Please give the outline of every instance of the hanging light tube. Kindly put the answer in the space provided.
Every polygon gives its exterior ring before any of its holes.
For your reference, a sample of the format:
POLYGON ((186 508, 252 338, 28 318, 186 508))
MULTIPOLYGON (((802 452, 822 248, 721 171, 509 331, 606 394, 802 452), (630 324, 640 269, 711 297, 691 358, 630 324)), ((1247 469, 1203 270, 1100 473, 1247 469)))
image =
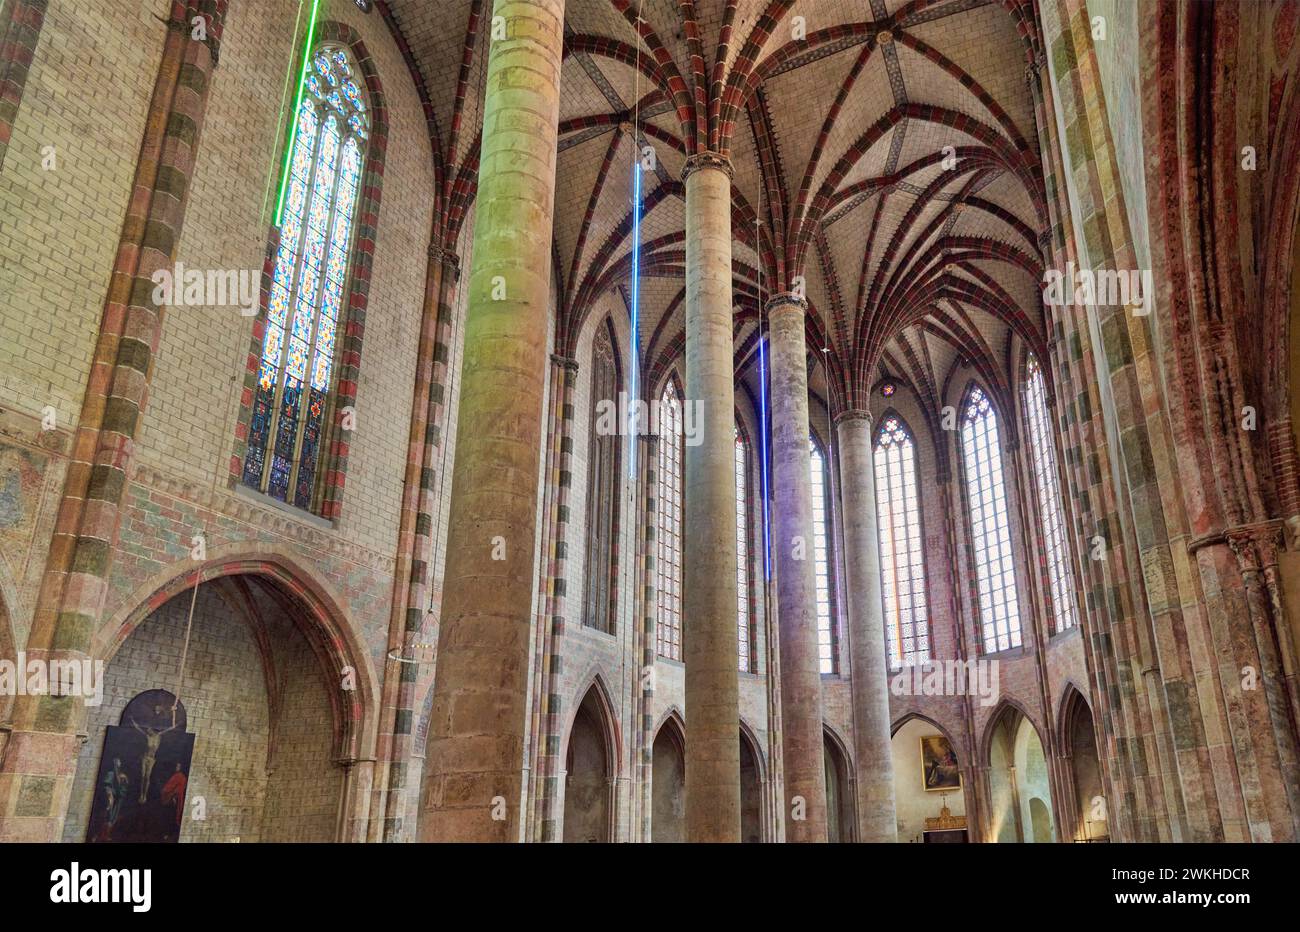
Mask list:
POLYGON ((307 73, 310 66, 311 54, 319 8, 320 0, 312 0, 312 9, 304 46, 302 65, 299 77, 295 102, 291 117, 291 132, 288 145, 285 151, 275 216, 275 227, 280 227, 282 223, 285 198, 288 185, 292 158, 298 132, 299 116, 307 73))

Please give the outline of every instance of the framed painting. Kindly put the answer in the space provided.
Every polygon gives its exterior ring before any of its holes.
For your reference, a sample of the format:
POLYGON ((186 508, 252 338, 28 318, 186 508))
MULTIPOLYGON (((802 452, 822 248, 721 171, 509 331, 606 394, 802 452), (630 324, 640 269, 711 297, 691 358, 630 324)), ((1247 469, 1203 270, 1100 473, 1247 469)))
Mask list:
POLYGON ((186 731, 186 710, 168 690, 154 689, 140 693, 127 704, 116 726, 107 726, 85 841, 95 843, 134 842, 173 843, 178 841, 185 810, 185 801, 195 737, 186 731))
POLYGON ((959 790, 962 785, 958 761, 949 741, 944 735, 935 735, 921 736, 920 745, 923 789, 929 792, 948 792, 959 790))

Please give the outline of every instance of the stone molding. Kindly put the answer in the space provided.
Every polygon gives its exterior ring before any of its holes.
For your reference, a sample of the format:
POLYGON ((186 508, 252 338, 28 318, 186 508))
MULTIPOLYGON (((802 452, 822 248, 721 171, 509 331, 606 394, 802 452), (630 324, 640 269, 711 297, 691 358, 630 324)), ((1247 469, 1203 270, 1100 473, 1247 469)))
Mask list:
POLYGON ((844 422, 859 420, 865 420, 869 428, 873 423, 874 419, 870 411, 865 409, 848 409, 838 413, 832 418, 832 425, 838 428, 844 422))
POLYGON ((723 171, 727 176, 729 180, 734 180, 734 168, 731 161, 728 157, 716 152, 704 151, 688 157, 681 174, 681 180, 683 185, 690 175, 700 170, 711 169, 723 171))
POLYGON ((780 292, 770 296, 765 305, 765 311, 769 316, 776 311, 787 306, 793 306, 806 315, 808 308, 808 303, 806 299, 791 292, 780 292))

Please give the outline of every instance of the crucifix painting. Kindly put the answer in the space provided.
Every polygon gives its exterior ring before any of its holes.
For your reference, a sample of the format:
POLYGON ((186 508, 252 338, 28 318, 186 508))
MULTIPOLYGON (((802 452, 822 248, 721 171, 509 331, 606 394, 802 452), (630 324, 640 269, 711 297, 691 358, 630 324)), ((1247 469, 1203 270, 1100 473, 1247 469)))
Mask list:
POLYGON ((87 842, 177 842, 183 822, 185 801, 195 736, 186 731, 186 708, 168 690, 156 689, 140 693, 126 705, 117 725, 107 726, 86 838, 87 842))

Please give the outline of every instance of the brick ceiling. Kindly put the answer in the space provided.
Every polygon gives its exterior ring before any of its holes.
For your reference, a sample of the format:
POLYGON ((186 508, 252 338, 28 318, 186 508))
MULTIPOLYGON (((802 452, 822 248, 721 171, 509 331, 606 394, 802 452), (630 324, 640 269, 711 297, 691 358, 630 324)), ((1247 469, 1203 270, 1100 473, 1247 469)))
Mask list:
MULTIPOLYGON (((815 361, 813 392, 841 403, 860 402, 884 374, 908 382, 935 412, 954 365, 967 361, 998 394, 1006 391, 1007 345, 1013 332, 1041 351, 1040 250, 1045 200, 1027 67, 1035 17, 1028 0, 567 0, 553 265, 560 287, 559 350, 571 354, 577 333, 592 314, 627 314, 633 155, 646 145, 655 147, 657 169, 643 179, 641 348, 651 380, 680 359, 684 338, 684 191, 679 177, 688 154, 707 149, 724 150, 735 165, 733 212, 737 368, 753 392, 760 297, 793 287, 802 275, 810 304, 809 351, 815 361)), ((425 100, 439 178, 437 236, 454 249, 474 192, 490 0, 379 0, 377 7, 401 45, 425 100)))

